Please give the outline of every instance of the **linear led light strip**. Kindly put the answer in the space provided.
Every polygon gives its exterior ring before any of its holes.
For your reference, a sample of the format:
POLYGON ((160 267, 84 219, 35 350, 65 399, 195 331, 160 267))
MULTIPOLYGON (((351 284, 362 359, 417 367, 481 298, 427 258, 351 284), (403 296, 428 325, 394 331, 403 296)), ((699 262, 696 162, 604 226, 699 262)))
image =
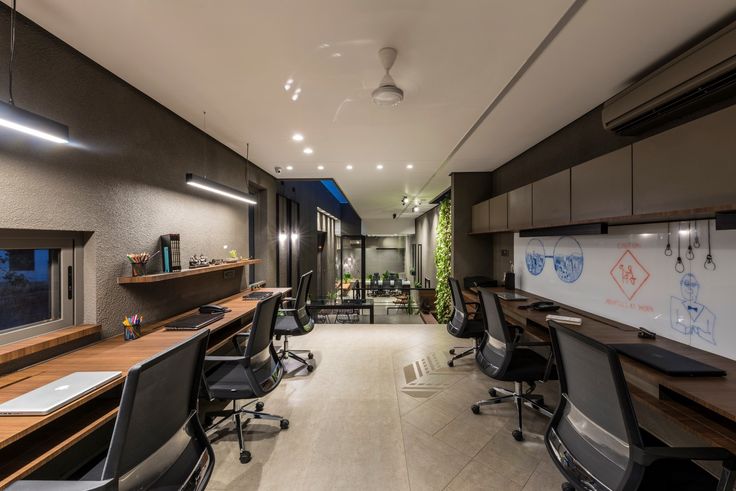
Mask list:
POLYGON ((65 144, 69 142, 68 135, 68 127, 61 124, 38 115, 6 103, 0 101, 0 126, 4 127, 53 142, 65 144))
POLYGON ((65 144, 69 142, 69 131, 67 126, 31 112, 16 107, 13 96, 13 65, 15 49, 16 0, 13 0, 10 23, 11 30, 10 37, 10 54, 8 80, 9 103, 0 103, 0 126, 4 127, 52 142, 65 144))
POLYGON ((258 204, 254 196, 229 187, 221 184, 187 172, 186 177, 186 182, 187 184, 216 194, 250 204, 258 204))

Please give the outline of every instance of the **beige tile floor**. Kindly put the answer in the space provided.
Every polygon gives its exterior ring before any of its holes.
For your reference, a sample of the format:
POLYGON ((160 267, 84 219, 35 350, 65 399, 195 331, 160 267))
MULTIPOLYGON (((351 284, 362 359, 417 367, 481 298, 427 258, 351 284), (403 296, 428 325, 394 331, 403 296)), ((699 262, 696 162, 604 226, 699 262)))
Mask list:
MULTIPOLYGON (((232 424, 213 435, 216 456, 216 467, 208 489, 217 490, 347 489, 416 490, 559 490, 562 479, 549 459, 541 439, 547 421, 529 411, 525 412, 525 442, 517 442, 510 436, 516 419, 512 404, 485 407, 480 415, 473 415, 469 409, 472 402, 489 397, 486 390, 494 382, 479 371, 470 357, 456 363, 454 368, 446 367, 447 347, 458 344, 441 326, 419 325, 320 325, 308 336, 292 339, 292 349, 308 348, 314 350, 316 369, 310 375, 304 370, 295 370, 265 401, 265 411, 282 415, 290 420, 291 428, 281 431, 275 422, 250 421, 246 428, 247 444, 254 458, 247 464, 239 464, 237 438, 232 424)), ((553 401, 556 388, 546 383, 542 391, 553 401)))

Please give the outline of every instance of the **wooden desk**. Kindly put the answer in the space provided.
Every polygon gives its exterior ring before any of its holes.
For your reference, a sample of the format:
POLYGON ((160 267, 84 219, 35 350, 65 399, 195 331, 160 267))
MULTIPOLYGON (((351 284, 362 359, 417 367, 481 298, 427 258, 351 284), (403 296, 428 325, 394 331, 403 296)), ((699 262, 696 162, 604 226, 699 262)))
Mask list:
MULTIPOLYGON (((36 470, 68 448, 116 417, 120 398, 110 396, 124 381, 128 370, 133 366, 193 336, 194 331, 165 331, 162 326, 176 318, 195 313, 194 309, 144 328, 145 335, 137 340, 125 342, 121 336, 112 337, 19 371, 0 377, 0 402, 11 399, 76 371, 121 371, 124 376, 95 390, 79 399, 48 415, 42 416, 0 416, 0 489, 36 470)), ((232 309, 224 318, 208 326, 210 333, 208 352, 212 352, 226 344, 236 332, 247 330, 257 302, 244 300, 241 293, 216 302, 232 309)), ((272 288, 263 290, 287 294, 291 288, 272 288)))
MULTIPOLYGON (((583 311, 560 303, 561 307, 555 314, 582 318, 581 326, 567 326, 604 344, 625 343, 649 343, 725 370, 728 375, 724 377, 700 377, 694 378, 672 377, 624 356, 620 358, 634 401, 640 425, 670 446, 722 446, 736 453, 736 361, 732 360, 662 337, 652 340, 638 338, 636 328, 583 311)), ((523 327, 533 335, 548 339, 546 316, 550 313, 518 309, 519 305, 549 299, 517 289, 517 293, 529 297, 528 301, 500 301, 505 317, 514 323, 523 327)), ((702 467, 717 476, 720 471, 720 463, 700 463, 702 467)), ((466 301, 478 301, 477 293, 465 291, 466 301)), ((491 291, 500 292, 503 288, 490 288, 491 291)))

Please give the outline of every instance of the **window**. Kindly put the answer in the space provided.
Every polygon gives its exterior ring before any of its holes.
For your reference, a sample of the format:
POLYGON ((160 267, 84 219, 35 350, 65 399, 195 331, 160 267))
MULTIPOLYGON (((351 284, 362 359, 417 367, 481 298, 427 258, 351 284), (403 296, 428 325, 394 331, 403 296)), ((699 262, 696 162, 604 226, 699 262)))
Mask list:
POLYGON ((4 238, 0 235, 0 344, 6 343, 33 336, 74 324, 74 270, 74 243, 72 239, 62 239, 4 238))

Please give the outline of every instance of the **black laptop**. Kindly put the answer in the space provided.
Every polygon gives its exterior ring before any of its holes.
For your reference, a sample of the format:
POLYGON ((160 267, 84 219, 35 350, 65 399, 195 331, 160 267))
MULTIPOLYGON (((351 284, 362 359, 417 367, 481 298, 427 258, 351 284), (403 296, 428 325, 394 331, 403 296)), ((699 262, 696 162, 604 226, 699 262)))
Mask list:
POLYGON ((610 346, 622 354, 653 368, 663 372, 668 375, 678 377, 712 377, 725 376, 726 372, 718 368, 711 366, 651 344, 612 344, 610 346))
POLYGON ((195 314, 178 319, 175 320, 169 323, 164 326, 166 330, 197 330, 207 326, 223 318, 224 314, 220 313, 218 314, 195 314))

